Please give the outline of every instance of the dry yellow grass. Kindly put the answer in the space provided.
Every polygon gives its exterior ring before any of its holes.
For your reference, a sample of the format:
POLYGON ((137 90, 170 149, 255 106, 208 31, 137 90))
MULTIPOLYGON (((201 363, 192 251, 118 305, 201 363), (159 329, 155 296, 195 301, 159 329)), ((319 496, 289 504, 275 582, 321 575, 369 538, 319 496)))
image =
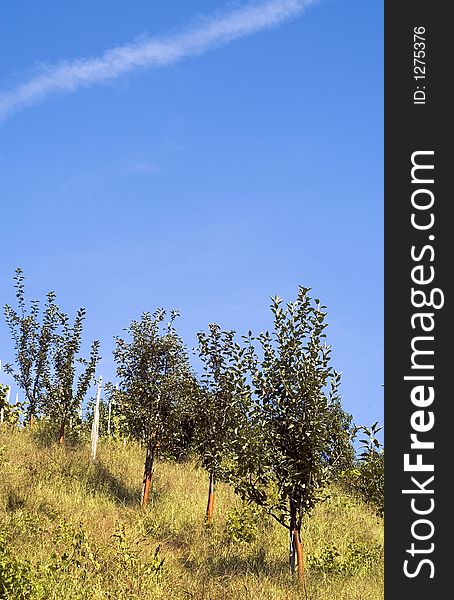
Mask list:
MULTIPOLYGON (((4 540, 0 571, 16 579, 0 596, 11 600, 113 599, 220 600, 277 600, 305 598, 305 592, 297 588, 287 572, 287 536, 285 530, 266 516, 261 515, 256 538, 248 542, 232 542, 225 523, 232 509, 241 507, 241 502, 227 485, 219 485, 216 497, 214 526, 208 530, 204 525, 207 485, 206 473, 191 463, 159 462, 156 468, 152 498, 145 512, 140 507, 143 452, 136 444, 100 440, 97 463, 90 465, 88 444, 65 448, 40 444, 36 436, 26 431, 3 427, 0 433, 0 530, 4 540)), ((307 557, 307 597, 311 600, 380 600, 383 596, 383 566, 382 561, 383 523, 364 503, 334 488, 330 500, 320 505, 304 526, 303 540, 307 557)))

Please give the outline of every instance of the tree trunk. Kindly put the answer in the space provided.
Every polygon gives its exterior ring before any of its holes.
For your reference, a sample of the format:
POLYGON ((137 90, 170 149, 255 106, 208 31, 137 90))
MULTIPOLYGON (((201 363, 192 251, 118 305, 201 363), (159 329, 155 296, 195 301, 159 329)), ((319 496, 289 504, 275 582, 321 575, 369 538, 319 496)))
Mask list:
POLYGON ((29 423, 29 427, 30 431, 32 429, 34 425, 35 419, 34 413, 32 413, 30 414, 29 423))
POLYGON ((144 477, 143 484, 144 484, 142 500, 142 507, 145 508, 148 502, 153 472, 155 450, 154 446, 149 445, 147 446, 146 455, 144 473, 144 477))
POLYGON ((62 446, 64 444, 65 438, 65 428, 66 422, 64 419, 61 423, 60 427, 59 438, 59 442, 62 446))
POLYGON ((211 525, 213 517, 214 500, 215 492, 215 480, 214 475, 211 471, 210 475, 209 484, 208 498, 206 514, 206 523, 211 525))
POLYGON ((301 541, 300 532, 297 525, 297 516, 296 501, 293 499, 290 500, 290 544, 289 563, 290 571, 293 576, 296 576, 300 584, 305 587, 304 553, 301 541))
POLYGON ((303 587, 305 584, 305 574, 304 553, 302 544, 301 539, 300 531, 295 528, 293 536, 293 545, 295 549, 296 553, 297 561, 297 576, 298 580, 303 587))
POLYGON ((296 555, 296 550, 294 542, 294 533, 296 530, 296 505, 294 501, 290 498, 290 528, 289 551, 289 564, 290 572, 293 576, 295 575, 296 555))

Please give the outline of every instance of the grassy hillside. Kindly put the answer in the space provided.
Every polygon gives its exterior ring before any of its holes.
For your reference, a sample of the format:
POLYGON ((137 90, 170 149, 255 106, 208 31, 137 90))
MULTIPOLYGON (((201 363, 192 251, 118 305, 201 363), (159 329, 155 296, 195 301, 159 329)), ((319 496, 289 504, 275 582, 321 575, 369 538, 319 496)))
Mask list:
MULTIPOLYGON (((263 514, 244 510, 241 503, 228 486, 220 485, 216 497, 214 526, 208 530, 203 524, 208 481, 205 472, 191 463, 179 464, 162 461, 157 465, 151 502, 145 512, 140 507, 143 453, 137 445, 100 440, 97 464, 89 465, 89 444, 66 448, 40 443, 39 434, 4 427, 0 428, 0 597, 13 600, 32 599, 104 599, 280 600, 306 597, 303 591, 297 589, 287 572, 287 535, 283 528, 263 514)), ((307 572, 307 597, 311 600, 377 600, 383 597, 382 561, 383 523, 367 505, 337 489, 332 489, 330 499, 319 506, 303 530, 307 572)))

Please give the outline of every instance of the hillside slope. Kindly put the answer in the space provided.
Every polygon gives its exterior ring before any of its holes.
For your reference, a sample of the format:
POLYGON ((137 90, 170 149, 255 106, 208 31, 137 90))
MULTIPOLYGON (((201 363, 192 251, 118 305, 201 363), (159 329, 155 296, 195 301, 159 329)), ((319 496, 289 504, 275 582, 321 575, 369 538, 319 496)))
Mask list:
POLYGON ((256 511, 244 510, 241 503, 228 486, 220 485, 216 495, 215 524, 209 530, 203 525, 208 481, 205 472, 191 463, 159 462, 156 468, 152 498, 145 512, 140 507, 143 453, 137 445, 100 439, 97 463, 90 465, 88 444, 65 448, 40 442, 38 433, 3 427, 0 431, 0 598, 11 600, 113 599, 224 600, 281 600, 307 597, 311 600, 378 600, 383 597, 383 523, 367 505, 337 489, 331 489, 331 498, 319 506, 303 529, 307 574, 307 595, 296 588, 287 571, 287 532, 271 519, 256 511))

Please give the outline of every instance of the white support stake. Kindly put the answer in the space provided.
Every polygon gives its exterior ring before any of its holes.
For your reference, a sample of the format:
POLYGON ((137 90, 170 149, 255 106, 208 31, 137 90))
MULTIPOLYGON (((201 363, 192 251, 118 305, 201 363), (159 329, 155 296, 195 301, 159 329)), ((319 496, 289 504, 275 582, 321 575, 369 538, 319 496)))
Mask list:
POLYGON ((92 426, 91 437, 92 446, 91 453, 91 461, 95 461, 96 457, 97 448, 97 444, 99 436, 99 409, 101 393, 102 385, 102 377, 100 377, 98 381, 97 393, 92 426))
POLYGON ((109 396, 108 413, 108 417, 107 432, 108 436, 110 436, 111 424, 111 400, 109 396))

